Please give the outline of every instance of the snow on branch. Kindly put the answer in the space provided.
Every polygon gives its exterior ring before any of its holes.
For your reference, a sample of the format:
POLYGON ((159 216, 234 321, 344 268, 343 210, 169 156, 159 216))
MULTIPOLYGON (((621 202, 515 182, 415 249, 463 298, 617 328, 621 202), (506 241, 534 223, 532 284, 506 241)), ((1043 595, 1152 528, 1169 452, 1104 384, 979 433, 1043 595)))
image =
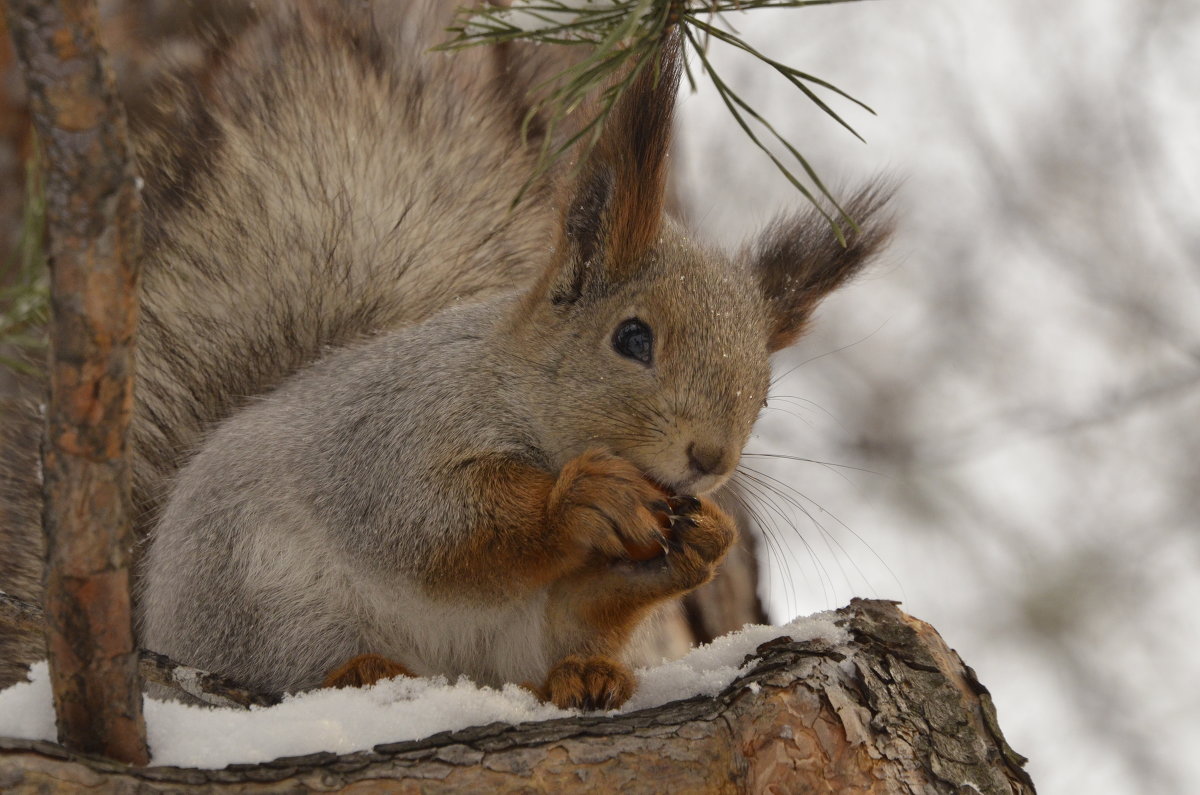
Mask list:
MULTIPOLYGON (((360 691, 318 691, 291 698, 272 709, 197 711, 175 705, 168 724, 155 728, 164 704, 147 702, 155 767, 139 768, 82 758, 40 739, 0 739, 0 779, 30 790, 69 781, 147 791, 211 788, 233 791, 267 791, 284 787, 338 789, 361 783, 443 791, 504 791, 535 787, 543 791, 702 792, 824 791, 1033 793, 1032 782, 999 731, 988 692, 931 627, 902 613, 892 602, 856 600, 846 608, 780 627, 753 626, 698 649, 684 659, 640 671, 640 693, 627 709, 607 714, 565 712, 537 703, 519 687, 499 691, 429 679, 399 679, 360 691), (254 735, 262 744, 281 736, 285 744, 257 749, 266 761, 234 762, 233 748, 245 755, 254 735), (356 751, 337 744, 345 731, 383 731, 356 751), (218 739, 233 736, 222 755, 208 755, 218 739), (257 735, 237 733, 256 720, 263 722, 257 735), (324 727, 319 746, 303 744, 324 727), (197 767, 177 766, 190 754, 197 767)), ((0 715, 35 711, 35 683, 0 693, 0 715)), ((15 728, 0 716, 1 735, 15 728)))

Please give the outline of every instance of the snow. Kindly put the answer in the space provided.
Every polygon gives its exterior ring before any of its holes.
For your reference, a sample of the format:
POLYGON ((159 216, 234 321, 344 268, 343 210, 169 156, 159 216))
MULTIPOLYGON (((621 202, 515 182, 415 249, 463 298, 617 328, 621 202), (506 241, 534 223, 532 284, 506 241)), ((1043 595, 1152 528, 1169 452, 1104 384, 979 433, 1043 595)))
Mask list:
MULTIPOLYGON (((434 734, 497 722, 516 723, 554 719, 580 714, 542 703, 521 687, 509 684, 501 690, 478 686, 466 679, 453 682, 439 677, 392 679, 364 689, 322 690, 290 696, 277 706, 248 710, 197 707, 145 698, 144 706, 153 765, 214 768, 324 751, 344 753, 373 748, 376 744, 420 739, 434 734)), ((698 695, 714 696, 738 676, 746 656, 763 643, 783 636, 833 645, 848 641, 845 631, 833 624, 833 614, 824 613, 778 626, 752 625, 695 649, 684 658, 637 671, 640 688, 624 707, 608 714, 627 713, 698 695)), ((32 667, 31 680, 0 692, 0 736, 33 740, 55 740, 55 729, 47 667, 44 661, 32 667)))

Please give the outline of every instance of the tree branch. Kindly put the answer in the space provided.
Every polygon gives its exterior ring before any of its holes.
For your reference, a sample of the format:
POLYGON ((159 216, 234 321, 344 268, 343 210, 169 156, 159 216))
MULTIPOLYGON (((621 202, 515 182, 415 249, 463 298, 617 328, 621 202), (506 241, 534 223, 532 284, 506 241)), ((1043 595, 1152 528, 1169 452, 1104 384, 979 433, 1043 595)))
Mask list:
POLYGON ((516 725, 492 724, 348 754, 320 753, 211 770, 162 767, 138 768, 82 758, 47 743, 0 739, 0 780, 21 791, 109 788, 143 792, 247 792, 374 787, 406 792, 583 791, 707 793, 775 792, 996 793, 1023 795, 1035 791, 1023 762, 1004 742, 986 689, 930 626, 904 614, 891 602, 856 600, 838 613, 852 640, 834 647, 784 638, 764 644, 748 660, 745 673, 713 698, 697 697, 615 717, 586 716, 516 725))
POLYGON ((125 444, 132 405, 137 268, 139 250, 138 199, 123 110, 97 37, 98 20, 94 0, 7 0, 8 23, 28 87, 35 126, 45 149, 47 210, 52 310, 50 389, 43 460, 48 566, 46 593, 47 641, 60 741, 69 748, 142 764, 148 761, 130 613, 129 579, 130 483, 125 444))

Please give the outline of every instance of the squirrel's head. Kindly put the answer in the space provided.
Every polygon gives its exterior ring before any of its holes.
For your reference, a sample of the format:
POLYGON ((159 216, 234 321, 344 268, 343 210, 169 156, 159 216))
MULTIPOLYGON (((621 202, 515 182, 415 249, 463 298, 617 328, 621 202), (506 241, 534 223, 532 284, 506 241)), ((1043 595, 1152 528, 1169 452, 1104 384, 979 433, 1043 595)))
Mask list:
POLYGON ((608 117, 598 142, 565 190, 560 234, 552 261, 513 317, 520 356, 533 367, 542 391, 532 396, 542 438, 538 441, 557 466, 588 448, 606 448, 627 458, 668 490, 701 494, 717 487, 732 474, 767 395, 770 379, 769 355, 795 342, 821 299, 857 272, 885 243, 891 227, 880 211, 887 199, 882 190, 866 189, 844 206, 859 228, 848 231, 845 247, 816 210, 777 220, 740 256, 731 258, 693 242, 664 212, 667 157, 680 70, 679 45, 667 47, 660 62, 644 67, 608 117))

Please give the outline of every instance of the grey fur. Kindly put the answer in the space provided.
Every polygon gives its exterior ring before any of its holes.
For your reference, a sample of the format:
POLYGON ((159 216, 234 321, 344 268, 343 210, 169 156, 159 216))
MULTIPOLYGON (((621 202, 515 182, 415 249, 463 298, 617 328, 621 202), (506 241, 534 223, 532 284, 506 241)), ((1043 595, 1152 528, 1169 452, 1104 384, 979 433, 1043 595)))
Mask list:
MULTIPOLYGON (((208 59, 164 80, 146 124, 133 130, 145 187, 145 235, 133 439, 135 524, 140 535, 148 534, 176 470, 199 448, 210 427, 321 355, 325 349, 425 319, 447 305, 497 294, 531 278, 556 222, 548 178, 532 186, 519 214, 510 213, 510 202, 533 169, 536 153, 520 139, 527 87, 562 65, 557 49, 509 47, 503 53, 475 50, 453 57, 430 54, 459 4, 454 0, 413 0, 373 3, 328 1, 268 4, 235 19, 246 27, 221 32, 208 59)), ((41 414, 35 401, 6 406, 0 431, 0 591, 40 604, 42 587, 41 495, 37 467, 41 414)), ((0 636, 0 687, 19 673, 4 661, 38 659, 41 646, 0 636)))

